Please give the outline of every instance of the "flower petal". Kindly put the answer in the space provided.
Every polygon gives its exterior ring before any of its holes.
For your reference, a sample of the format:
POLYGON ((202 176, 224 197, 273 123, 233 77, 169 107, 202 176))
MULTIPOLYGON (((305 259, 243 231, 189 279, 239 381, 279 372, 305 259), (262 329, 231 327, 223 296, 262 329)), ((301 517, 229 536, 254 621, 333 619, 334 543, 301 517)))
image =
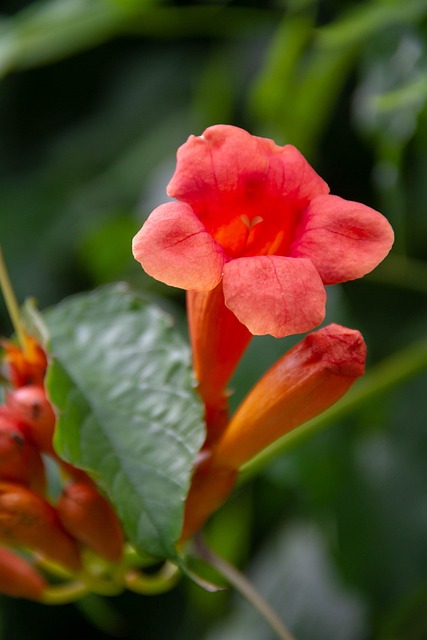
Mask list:
POLYGON ((168 195, 188 203, 198 211, 205 209, 214 210, 220 202, 223 195, 227 196, 236 192, 244 179, 248 176, 262 178, 268 169, 268 159, 265 154, 259 152, 257 139, 242 129, 226 125, 217 125, 207 128, 201 136, 191 135, 186 142, 178 149, 177 158, 177 168, 167 188, 168 195))
POLYGON ((276 337, 281 337, 310 330, 321 323, 325 314, 326 293, 318 273, 310 260, 273 256, 257 256, 236 259, 224 265, 223 285, 226 304, 242 323, 255 335, 271 334, 276 337))
POLYGON ((327 184, 318 175, 296 148, 291 145, 279 146, 269 139, 253 136, 243 129, 228 125, 215 125, 205 130, 202 136, 191 136, 179 149, 177 155, 177 168, 167 188, 168 195, 188 203, 199 213, 205 210, 213 210, 220 202, 225 203, 231 198, 250 200, 256 195, 262 194, 266 205, 270 196, 273 204, 283 197, 292 196, 293 199, 308 199, 329 191, 327 184))
POLYGON ((337 196, 323 195, 315 198, 306 209, 303 220, 290 252, 292 256, 309 258, 315 266, 325 284, 333 284, 359 278, 374 269, 386 256, 391 248, 394 238, 393 230, 385 217, 378 212, 360 203, 345 200, 337 196))
POLYGON ((318 195, 329 193, 329 188, 327 184, 317 173, 311 166, 299 150, 292 145, 288 144, 282 147, 275 144, 272 140, 263 138, 257 138, 260 148, 270 157, 270 167, 268 184, 273 194, 276 190, 281 198, 290 199, 300 202, 303 201, 308 201, 318 195))
POLYGON ((151 214, 141 229, 133 239, 133 254, 135 258, 149 275, 169 285, 185 289, 204 290, 213 289, 221 280, 224 258, 220 247, 207 232, 203 225, 194 213, 190 206, 180 203, 167 203, 156 208, 151 214))

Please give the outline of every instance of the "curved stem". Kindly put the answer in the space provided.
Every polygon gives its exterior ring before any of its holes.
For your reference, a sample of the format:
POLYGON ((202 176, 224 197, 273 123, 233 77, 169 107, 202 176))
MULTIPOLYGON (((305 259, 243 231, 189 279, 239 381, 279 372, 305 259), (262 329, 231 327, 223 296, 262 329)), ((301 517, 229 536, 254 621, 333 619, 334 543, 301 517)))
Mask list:
POLYGON ((81 572, 78 577, 88 590, 98 595, 113 596, 120 594, 123 590, 123 579, 120 571, 116 571, 116 575, 107 576, 105 575, 98 575, 90 566, 81 572))
POLYGON ((200 557, 222 574, 234 588, 240 592, 243 597, 257 610, 281 640, 295 640, 294 636, 289 632, 275 612, 259 593, 256 590, 247 578, 225 560, 216 554, 204 544, 200 536, 195 536, 194 541, 195 549, 200 557))
POLYGON ((180 574, 179 568, 175 565, 166 561, 162 568, 155 574, 150 575, 134 569, 129 571, 125 577, 125 584, 127 588, 137 593, 145 595, 156 595, 164 592, 175 586, 180 574))
POLYGON ((388 391, 427 368, 427 338, 424 338, 397 352, 379 364, 358 381, 352 389, 336 404, 323 413, 288 434, 266 449, 247 463, 242 466, 240 470, 239 483, 243 482, 263 468, 270 459, 299 444, 334 421, 346 415, 379 395, 388 391))
POLYGON ((8 312, 22 350, 25 352, 27 347, 27 342, 17 300, 9 277, 4 259, 2 250, 0 245, 0 287, 2 291, 8 312))
POLYGON ((45 557, 40 556, 37 554, 35 554, 36 566, 40 568, 53 576, 62 580, 70 580, 74 576, 71 572, 59 565, 49 560, 45 557))
POLYGON ((69 582, 69 583, 48 587, 44 592, 40 601, 42 604, 53 605, 61 605, 70 603, 76 601, 89 592, 88 588, 82 582, 69 582))

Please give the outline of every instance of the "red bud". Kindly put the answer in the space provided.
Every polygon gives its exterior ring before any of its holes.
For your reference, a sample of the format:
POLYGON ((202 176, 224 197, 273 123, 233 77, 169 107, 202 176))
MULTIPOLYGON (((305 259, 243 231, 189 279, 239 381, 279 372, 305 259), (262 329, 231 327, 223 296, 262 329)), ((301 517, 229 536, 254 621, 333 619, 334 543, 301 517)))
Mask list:
POLYGON ((49 453, 53 453, 52 442, 56 419, 51 405, 43 388, 35 385, 27 385, 8 392, 6 396, 6 403, 18 418, 28 425, 31 435, 32 440, 40 450, 49 453))
POLYGON ((54 508, 42 498, 24 487, 0 481, 0 540, 7 545, 22 547, 35 551, 74 572, 80 570, 81 562, 77 544, 64 530, 54 508))
POLYGON ((123 537, 120 524, 115 513, 110 505, 91 483, 85 482, 76 482, 65 487, 57 505, 57 512, 65 529, 78 540, 99 555, 113 563, 120 561, 123 547, 123 537))
POLYGON ((44 465, 41 457, 37 449, 25 434, 25 427, 17 421, 13 419, 12 415, 2 411, 0 414, 0 479, 24 484, 37 493, 43 494, 45 489, 45 480, 44 465))
POLYGON ((44 591, 47 586, 46 582, 30 563, 20 556, 7 549, 0 548, 0 593, 13 597, 24 598, 32 600, 39 600, 42 596, 44 591))

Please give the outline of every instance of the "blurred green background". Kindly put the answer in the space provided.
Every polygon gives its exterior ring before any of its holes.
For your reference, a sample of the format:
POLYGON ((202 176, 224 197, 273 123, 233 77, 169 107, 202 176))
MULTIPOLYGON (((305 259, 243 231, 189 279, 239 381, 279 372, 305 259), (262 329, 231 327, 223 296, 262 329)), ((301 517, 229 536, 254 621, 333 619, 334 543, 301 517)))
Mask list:
MULTIPOLYGON (((396 231, 396 244, 388 260, 367 278, 330 290, 327 319, 362 330, 368 345, 370 377, 365 378, 365 400, 354 401, 351 411, 334 415, 319 433, 276 457, 242 486, 206 529, 212 547, 242 568, 281 615, 298 640, 426 640, 427 629, 427 0, 249 0, 172 2, 165 0, 55 0, 40 2, 3 0, 0 9, 0 239, 19 300, 33 295, 42 309, 70 294, 122 279, 155 297, 184 322, 184 295, 148 279, 131 257, 130 240, 152 208, 165 201, 165 187, 174 170, 176 148, 192 133, 200 134, 206 126, 220 122, 242 126, 253 133, 298 146, 336 194, 376 207, 390 219, 396 231)), ((75 605, 50 608, 4 598, 0 602, 0 636, 2 640, 55 639, 62 637, 197 640, 268 640, 274 636, 254 611, 232 592, 208 594, 184 578, 173 592, 152 598, 127 594, 110 600, 92 596, 75 605)), ((235 403, 292 341, 255 338, 234 380, 235 403)), ((0 302, 0 334, 9 335, 12 327, 0 302)))

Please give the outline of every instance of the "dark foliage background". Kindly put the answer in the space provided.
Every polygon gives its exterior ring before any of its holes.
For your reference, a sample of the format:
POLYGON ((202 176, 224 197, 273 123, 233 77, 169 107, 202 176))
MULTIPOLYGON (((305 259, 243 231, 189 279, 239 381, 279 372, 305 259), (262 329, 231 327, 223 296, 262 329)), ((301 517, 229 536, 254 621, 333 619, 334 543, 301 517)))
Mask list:
MULTIPOLYGON (((255 134, 298 146, 337 195, 363 202, 384 212, 396 230, 396 244, 387 262, 363 280, 334 288, 330 293, 327 319, 361 329, 368 344, 370 369, 392 357, 382 374, 392 380, 310 439, 274 458, 235 494, 207 528, 212 546, 243 568, 280 613, 299 640, 424 640, 427 636, 427 420, 426 390, 427 248, 427 0, 397 0, 297 0, 190 2, 151 0, 50 0, 31 2, 9 0, 0 7, 0 239, 19 300, 33 295, 42 309, 72 293, 121 279, 154 296, 183 321, 184 295, 148 279, 131 257, 130 240, 152 208, 165 200, 165 187, 173 171, 176 148, 190 135, 220 121, 245 127, 255 134)), ((128 594, 109 600, 91 596, 77 604, 50 609, 4 598, 1 603, 0 636, 6 640, 69 637, 198 640, 267 640, 272 635, 257 615, 233 593, 207 594, 185 578, 173 592, 153 598, 128 594)), ((291 342, 255 339, 234 380, 237 400, 291 342)), ((0 306, 1 335, 12 332, 4 306, 0 306)))

